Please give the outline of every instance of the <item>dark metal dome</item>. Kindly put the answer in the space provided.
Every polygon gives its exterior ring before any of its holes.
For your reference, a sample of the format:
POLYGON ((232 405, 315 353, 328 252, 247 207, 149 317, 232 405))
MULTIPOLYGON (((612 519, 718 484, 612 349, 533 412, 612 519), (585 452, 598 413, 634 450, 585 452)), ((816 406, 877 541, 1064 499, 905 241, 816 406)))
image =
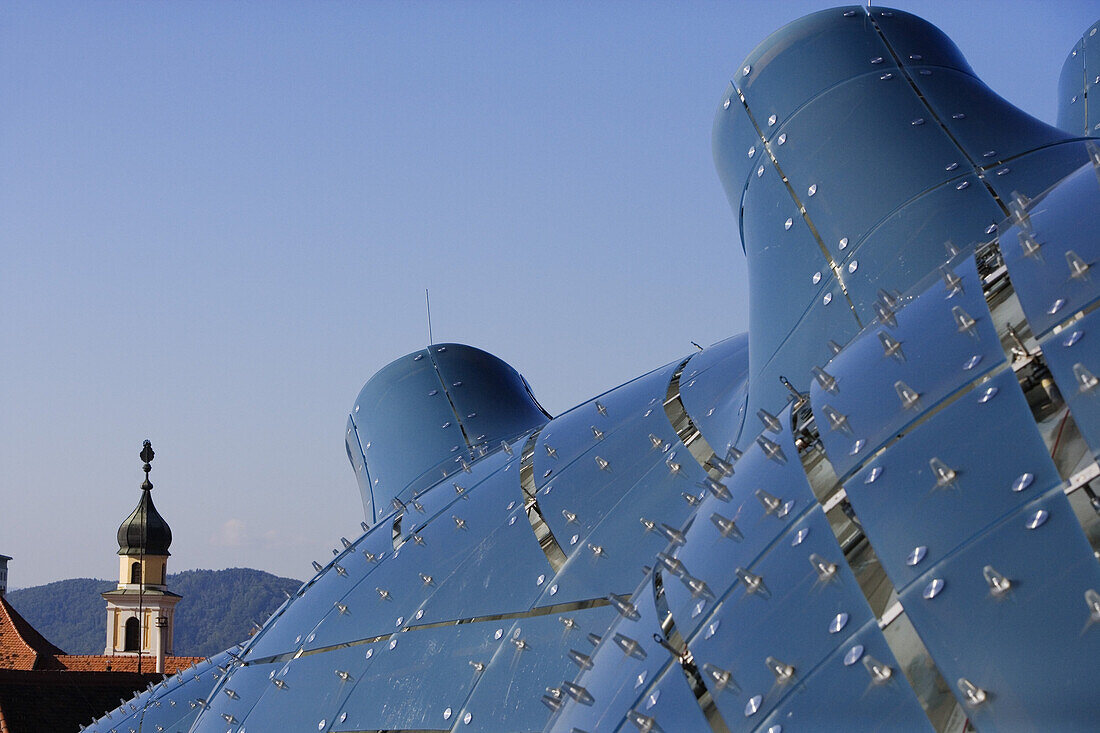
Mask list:
POLYGON ((120 526, 117 533, 117 538, 119 545, 118 555, 170 555, 168 549, 173 538, 170 527, 154 506, 151 496, 153 485, 148 478, 154 454, 150 441, 146 440, 139 456, 143 462, 143 469, 146 475, 142 487, 142 496, 134 510, 120 526))
POLYGON ((169 555, 169 547, 173 538, 168 524, 155 508, 151 496, 151 483, 148 488, 143 487, 142 496, 134 510, 120 526, 117 533, 117 538, 119 545, 118 555, 169 555))

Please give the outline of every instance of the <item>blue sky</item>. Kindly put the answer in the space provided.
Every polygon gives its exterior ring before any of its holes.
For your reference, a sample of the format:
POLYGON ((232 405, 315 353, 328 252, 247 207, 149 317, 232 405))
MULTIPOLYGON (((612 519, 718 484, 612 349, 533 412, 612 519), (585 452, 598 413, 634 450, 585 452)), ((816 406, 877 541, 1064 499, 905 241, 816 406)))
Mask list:
MULTIPOLYGON (((301 578, 359 525, 362 509, 341 440, 347 412, 363 382, 384 364, 427 343, 423 289, 431 289, 434 338, 485 347, 521 370, 546 408, 555 413, 652 368, 746 328, 745 268, 735 225, 711 162, 711 120, 733 69, 771 31, 829 2, 741 2, 732 3, 262 2, 9 2, 0 7, 0 535, 0 553, 14 556, 9 580, 16 588, 74 576, 114 577, 114 530, 139 499, 141 440, 155 446, 154 499, 174 530, 172 569, 249 566, 301 578)), ((1095 2, 898 2, 948 32, 986 83, 1026 111, 1053 123, 1057 76, 1068 50, 1100 13, 1095 2)))

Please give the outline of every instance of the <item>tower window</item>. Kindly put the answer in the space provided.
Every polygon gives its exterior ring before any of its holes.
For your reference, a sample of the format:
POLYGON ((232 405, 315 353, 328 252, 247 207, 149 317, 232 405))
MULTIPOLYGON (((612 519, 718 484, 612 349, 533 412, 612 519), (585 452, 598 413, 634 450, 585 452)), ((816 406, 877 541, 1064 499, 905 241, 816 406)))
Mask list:
POLYGON ((130 617, 125 624, 125 640, 124 651, 139 651, 140 641, 140 627, 139 620, 135 617, 130 617))
POLYGON ((134 562, 131 566, 130 583, 135 584, 139 584, 141 581, 141 566, 140 562, 134 562))

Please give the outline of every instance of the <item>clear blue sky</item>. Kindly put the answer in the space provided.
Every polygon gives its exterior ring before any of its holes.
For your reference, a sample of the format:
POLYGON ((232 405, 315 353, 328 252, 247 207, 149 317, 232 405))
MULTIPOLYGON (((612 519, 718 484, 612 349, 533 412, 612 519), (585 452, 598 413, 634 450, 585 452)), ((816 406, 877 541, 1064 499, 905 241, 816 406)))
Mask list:
MULTIPOLYGON (((249 566, 301 578, 359 525, 362 507, 341 440, 347 413, 362 383, 388 361, 425 345, 424 288, 431 288, 435 339, 480 345, 517 367, 553 413, 708 343, 746 329, 745 269, 734 223, 711 162, 710 123, 730 75, 754 46, 785 23, 831 2, 726 3, 266 2, 8 2, 0 10, 0 551, 13 557, 9 582, 17 588, 74 576, 115 577, 115 529, 139 499, 141 440, 154 442, 154 499, 174 530, 172 570, 249 566)), ((1034 115, 1053 123, 1057 77, 1068 50, 1100 13, 1097 2, 899 2, 946 30, 991 87, 1034 115)))

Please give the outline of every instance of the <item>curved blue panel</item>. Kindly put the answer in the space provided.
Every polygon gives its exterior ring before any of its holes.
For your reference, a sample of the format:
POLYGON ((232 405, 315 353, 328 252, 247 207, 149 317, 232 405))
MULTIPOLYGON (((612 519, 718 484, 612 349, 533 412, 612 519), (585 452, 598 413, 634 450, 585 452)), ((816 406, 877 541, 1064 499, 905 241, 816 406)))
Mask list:
POLYGON ((545 422, 547 417, 532 396, 523 378, 507 364, 482 350, 457 344, 442 344, 405 356, 386 366, 367 382, 358 396, 351 414, 365 458, 369 484, 364 483, 365 475, 357 471, 364 503, 374 509, 367 519, 372 522, 387 511, 391 499, 402 495, 411 484, 414 493, 437 482, 443 473, 453 473, 460 460, 471 461, 475 445, 495 446, 545 422))
POLYGON ((514 622, 490 622, 486 625, 504 631, 503 641, 485 670, 479 675, 476 687, 455 720, 462 720, 463 726, 476 731, 527 730, 542 731, 550 715, 550 709, 536 702, 547 690, 575 677, 583 658, 571 659, 570 652, 591 653, 592 647, 586 637, 589 633, 604 634, 617 611, 609 605, 553 613, 520 619, 514 622), (471 716, 467 724, 466 714, 471 716))
POLYGON ((1084 592, 1100 585, 1100 569, 1060 487, 1047 495, 1023 507, 952 556, 928 570, 901 594, 901 603, 975 726, 982 730, 1059 729, 1090 729, 1095 722, 1096 704, 1082 698, 1081 680, 1092 679, 1100 649, 1100 627, 1090 618, 1084 592), (1009 587, 998 594, 990 586, 987 567, 1009 580, 1009 587), (957 681, 965 680, 983 692, 966 696, 957 681), (929 584, 940 581, 940 590, 930 598, 929 584))
POLYGON ((901 669, 876 622, 872 619, 836 649, 834 653, 805 678, 796 693, 785 697, 771 714, 759 724, 758 730, 773 730, 774 726, 786 726, 800 730, 929 730, 928 720, 911 688, 901 678, 901 669), (878 672, 873 676, 872 667, 878 672))
POLYGON ((701 670, 708 665, 729 672, 738 692, 715 695, 715 701, 726 722, 739 727, 756 726, 790 692, 801 688, 815 668, 843 644, 850 633, 874 619, 820 509, 816 509, 799 522, 792 525, 762 558, 745 570, 761 579, 755 590, 743 581, 736 583, 688 644, 701 670), (831 575, 823 579, 814 565, 815 557, 832 567, 831 575), (772 662, 791 667, 788 676, 781 678, 772 662))
MULTIPOLYGON (((752 566, 799 517, 817 503, 807 482, 790 430, 790 408, 779 414, 780 431, 763 430, 734 466, 734 474, 723 480, 729 497, 707 494, 687 532, 684 547, 669 549, 670 553, 684 565, 680 574, 664 573, 667 603, 680 633, 686 636, 698 629, 715 602, 738 580, 737 571, 752 566), (692 587, 692 580, 703 580, 709 589, 709 594, 692 587)), ((835 541, 825 524, 825 536, 835 545, 835 541)))
POLYGON ((1025 221, 1008 220, 1010 224, 1000 236, 1001 252, 1033 333, 1039 338, 1056 325, 1092 304, 1100 295, 1100 268, 1092 268, 1100 259, 1100 244, 1094 234, 1100 227, 1100 189, 1095 168, 1090 164, 1080 168, 1027 208, 1025 221))
POLYGON ((590 640, 597 643, 590 653, 591 668, 579 672, 571 682, 581 687, 592 698, 589 702, 583 693, 575 690, 576 698, 560 688, 550 696, 562 701, 547 726, 547 730, 571 732, 576 729, 587 731, 615 730, 626 718, 627 713, 635 707, 653 681, 672 663, 670 653, 657 641, 664 638, 652 590, 652 575, 647 575, 641 584, 629 598, 622 597, 623 610, 605 632, 590 640))
POLYGON ((680 397, 687 414, 720 458, 724 456, 728 446, 736 441, 745 415, 743 408, 748 386, 748 338, 743 334, 721 341, 692 356, 685 367, 680 380, 680 397))
POLYGON ((920 18, 909 13, 892 9, 870 8, 867 16, 880 33, 895 58, 899 59, 910 75, 914 75, 913 67, 940 67, 973 75, 973 70, 953 41, 939 29, 920 18))
POLYGON ((1089 104, 1088 96, 1100 86, 1100 23, 1094 23, 1074 46, 1062 67, 1058 87, 1058 126, 1075 135, 1100 136, 1100 106, 1095 103, 1089 104))
POLYGON ((816 380, 810 388, 815 415, 823 416, 831 409, 845 418, 845 425, 833 429, 824 419, 820 429, 822 441, 837 474, 841 477, 913 421, 953 392, 1004 362, 1005 357, 987 309, 972 255, 950 267, 961 287, 950 295, 943 281, 935 275, 917 291, 918 295, 898 301, 905 306, 891 316, 897 324, 875 323, 842 350, 827 367, 827 374, 836 380, 835 392, 828 392, 816 380), (887 356, 882 336, 900 345, 896 354, 887 356), (911 389, 918 397, 913 403, 905 402, 898 390, 911 389), (960 329, 959 314, 974 321, 968 329, 960 329))
POLYGON ((734 82, 742 90, 760 128, 771 138, 770 129, 780 125, 808 101, 846 80, 867 72, 898 70, 888 49, 866 18, 865 11, 859 6, 849 9, 835 8, 808 15, 785 26, 771 35, 749 54, 735 75, 734 82), (770 123, 772 114, 776 116, 776 123, 770 123))
MULTIPOLYGON (((965 171, 945 169, 952 161, 965 165, 955 144, 933 120, 919 97, 900 75, 881 72, 869 65, 865 71, 835 87, 800 110, 785 127, 787 142, 776 149, 776 157, 798 195, 803 196, 807 211, 831 252, 836 254, 843 237, 855 244, 875 225, 910 200, 965 171), (807 194, 814 183, 818 186, 812 197, 807 194), (887 172, 905 170, 903 177, 887 172)), ((750 273, 753 266, 753 249, 749 243, 750 273)), ((935 252, 942 252, 942 242, 936 242, 935 252)), ((921 269, 914 280, 926 273, 921 269)))
MULTIPOLYGON (((280 662, 240 668, 224 680, 224 686, 236 690, 236 686, 249 690, 260 684, 265 691, 259 702, 241 718, 234 713, 235 718, 249 730, 295 730, 312 731, 355 730, 353 721, 342 717, 341 709, 363 676, 368 665, 363 647, 359 646, 304 656, 280 662)), ((221 713, 212 709, 203 713, 198 722, 199 728, 204 725, 226 727, 221 713)), ((227 695, 218 692, 219 704, 230 707, 220 700, 227 695)))
POLYGON ((1003 217, 1002 212, 976 175, 970 174, 952 180, 914 199, 879 223, 850 252, 840 263, 849 295, 863 323, 868 323, 875 318, 874 304, 881 289, 889 292, 902 291, 914 285, 914 272, 923 276, 939 267, 947 257, 946 242, 950 240, 961 249, 975 243, 993 239, 997 224, 1003 217))
POLYGON ((846 483, 846 493, 885 570, 898 588, 906 586, 929 567, 1038 494, 1062 483, 1035 424, 1031 412, 1011 370, 1007 370, 970 390, 889 447, 846 483), (994 424, 1014 437, 1008 444, 1002 436, 982 428, 994 424), (954 475, 938 475, 932 461, 937 461, 954 475))
POLYGON ((1060 393, 1069 406, 1073 420, 1091 450, 1093 456, 1100 456, 1100 393, 1088 375, 1100 375, 1100 312, 1095 311, 1069 324, 1059 333, 1051 333, 1039 343, 1045 359, 1060 393))
MULTIPOLYGON (((839 283, 834 279, 830 279, 820 298, 812 302, 787 339, 770 360, 757 372, 752 372, 748 406, 745 413, 751 419, 761 407, 773 413, 780 411, 792 395, 782 383, 781 378, 788 379, 799 392, 806 393, 812 380, 811 369, 827 362, 834 355, 828 342, 844 345, 859 331, 860 326, 839 283)), ((739 446, 744 447, 750 442, 752 430, 745 429, 738 440, 739 446)))
MULTIPOLYGON (((616 433, 630 425, 636 430, 639 421, 656 415, 661 418, 662 412, 661 406, 678 362, 665 366, 574 408, 555 418, 544 426, 540 432, 533 456, 534 482, 540 489, 573 463, 583 458, 593 463, 595 454, 609 451, 616 433)), ((671 431, 655 423, 665 436, 671 431)))

